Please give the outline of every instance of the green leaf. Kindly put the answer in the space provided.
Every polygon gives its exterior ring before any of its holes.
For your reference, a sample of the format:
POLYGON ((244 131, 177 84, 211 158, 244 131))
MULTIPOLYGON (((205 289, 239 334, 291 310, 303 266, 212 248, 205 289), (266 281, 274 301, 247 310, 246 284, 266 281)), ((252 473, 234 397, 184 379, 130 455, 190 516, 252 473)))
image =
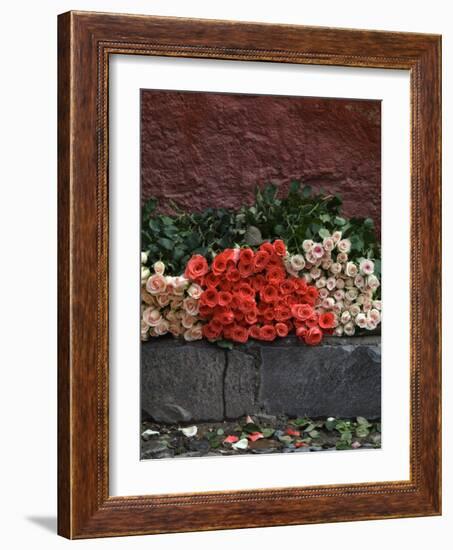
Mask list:
POLYGON ((174 247, 174 242, 171 240, 167 238, 161 238, 157 241, 159 245, 168 250, 172 250, 174 247))
POLYGON ((324 239, 330 237, 330 232, 325 228, 320 228, 318 232, 319 236, 324 239))
POLYGON ((233 350, 233 344, 231 341, 223 340, 217 340, 216 343, 218 347, 231 350, 232 348, 233 350))
POLYGON ((264 428, 262 431, 263 436, 264 438, 268 438, 272 436, 274 434, 275 430, 271 428, 264 428))
POLYGON ((356 429, 356 435, 359 437, 366 437, 368 434, 369 436, 369 431, 367 427, 362 425, 359 425, 356 429))
POLYGON ((357 422, 358 424, 366 427, 370 427, 371 425, 366 418, 359 416, 357 418, 357 422))
POLYGON ((261 432, 261 427, 254 423, 249 423, 244 426, 243 427, 243 431, 249 434, 252 433, 257 432, 261 432))
POLYGON ((292 181, 289 188, 289 192, 292 193, 298 193, 298 192, 300 188, 300 183, 301 182, 293 180, 295 181, 292 181))
POLYGON ((159 223, 154 219, 150 219, 148 223, 149 228, 154 232, 158 232, 160 229, 159 223))
POLYGON ((305 186, 302 191, 302 194, 304 198, 308 198, 311 194, 312 192, 312 188, 309 186, 305 186))
POLYGON ((344 218, 337 216, 336 216, 334 220, 334 223, 339 226, 342 226, 346 224, 346 220, 344 218))

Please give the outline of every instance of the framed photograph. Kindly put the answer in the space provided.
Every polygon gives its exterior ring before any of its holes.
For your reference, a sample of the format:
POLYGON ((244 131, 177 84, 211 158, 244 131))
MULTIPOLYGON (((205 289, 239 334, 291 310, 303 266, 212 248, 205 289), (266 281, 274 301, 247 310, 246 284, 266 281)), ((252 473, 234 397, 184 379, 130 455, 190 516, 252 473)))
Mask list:
POLYGON ((59 405, 58 530, 66 538, 80 538, 436 515, 441 514, 440 241, 441 184, 440 81, 441 38, 433 35, 80 12, 59 15, 58 193, 59 197, 59 405))

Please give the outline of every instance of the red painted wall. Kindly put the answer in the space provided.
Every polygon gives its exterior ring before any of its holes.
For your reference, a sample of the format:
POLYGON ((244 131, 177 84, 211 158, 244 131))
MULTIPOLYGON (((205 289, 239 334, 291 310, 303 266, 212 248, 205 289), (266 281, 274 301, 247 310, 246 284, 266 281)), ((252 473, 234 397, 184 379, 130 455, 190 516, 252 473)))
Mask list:
POLYGON ((252 201, 255 187, 269 181, 275 182, 284 194, 291 180, 300 179, 313 187, 340 194, 344 200, 344 215, 372 217, 380 229, 381 103, 375 100, 360 100, 188 92, 143 90, 141 98, 141 140, 142 200, 152 196, 160 198, 161 210, 168 210, 167 199, 172 199, 187 210, 200 210, 210 206, 236 207, 252 201))

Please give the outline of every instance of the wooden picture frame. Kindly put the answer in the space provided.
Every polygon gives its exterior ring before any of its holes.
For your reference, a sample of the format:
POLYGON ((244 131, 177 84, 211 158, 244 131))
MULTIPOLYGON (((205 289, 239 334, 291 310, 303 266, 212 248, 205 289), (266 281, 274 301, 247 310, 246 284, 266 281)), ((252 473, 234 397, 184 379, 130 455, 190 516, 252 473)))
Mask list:
POLYGON ((58 221, 59 240, 58 251, 59 335, 58 358, 58 531, 63 537, 79 538, 284 525, 432 515, 441 514, 441 203, 441 38, 437 35, 340 29, 81 12, 69 12, 58 16, 58 119, 58 221), (411 238, 410 417, 410 480, 360 484, 127 497, 109 496, 109 442, 108 241, 108 114, 109 58, 111 54, 224 59, 409 70, 410 74, 411 116, 411 238))

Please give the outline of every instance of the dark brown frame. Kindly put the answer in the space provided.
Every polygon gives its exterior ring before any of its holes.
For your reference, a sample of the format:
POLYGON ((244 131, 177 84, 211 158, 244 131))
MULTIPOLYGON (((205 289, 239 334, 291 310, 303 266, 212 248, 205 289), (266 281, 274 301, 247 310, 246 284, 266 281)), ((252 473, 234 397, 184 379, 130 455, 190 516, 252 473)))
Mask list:
POLYGON ((59 54, 58 101, 59 264, 58 435, 58 532, 67 538, 78 538, 235 528, 434 515, 441 514, 441 389, 440 366, 441 340, 440 324, 441 286, 441 132, 440 121, 441 99, 441 37, 436 35, 261 24, 82 12, 69 12, 59 16, 58 39, 59 54), (411 84, 411 418, 410 481, 151 496, 109 497, 108 482, 108 93, 109 55, 132 54, 364 67, 410 70, 411 84))

